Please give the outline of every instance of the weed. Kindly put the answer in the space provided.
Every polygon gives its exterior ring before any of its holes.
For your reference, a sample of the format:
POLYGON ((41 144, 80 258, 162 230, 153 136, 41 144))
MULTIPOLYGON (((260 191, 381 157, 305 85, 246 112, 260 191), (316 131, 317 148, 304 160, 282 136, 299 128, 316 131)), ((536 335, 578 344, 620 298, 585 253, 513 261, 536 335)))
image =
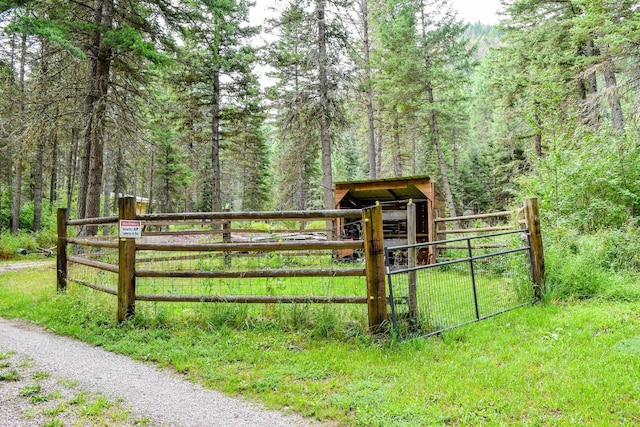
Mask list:
POLYGON ((63 402, 52 408, 45 410, 44 413, 46 415, 52 416, 54 417, 63 413, 67 410, 68 407, 66 403, 63 402))
POLYGON ((65 424, 63 420, 56 418, 52 418, 54 419, 49 420, 44 423, 43 422, 43 427, 61 427, 65 424))
POLYGON ((99 396, 92 400, 86 405, 81 410, 82 415, 88 416, 90 417, 99 415, 108 409, 113 407, 114 403, 110 401, 104 396, 99 396))
POLYGON ((50 374, 46 372, 38 371, 34 373, 33 372, 32 378, 37 381, 40 380, 48 379, 50 376, 50 374))
POLYGON ((30 403, 35 404, 46 402, 47 402, 52 398, 48 395, 34 395, 29 397, 31 398, 29 399, 30 403))
POLYGON ((58 384, 59 384, 64 387, 69 389, 77 387, 78 383, 78 381, 64 378, 60 378, 57 380, 58 384))
POLYGON ((41 391, 41 387, 38 383, 33 385, 22 387, 19 391, 19 395, 23 397, 33 396, 41 391))
POLYGON ((0 360, 2 360, 8 358, 14 354, 16 353, 12 351, 7 351, 9 352, 0 352, 0 360))
POLYGON ((12 369, 11 371, 5 372, 0 373, 0 381, 18 381, 22 378, 21 377, 16 369, 12 369))

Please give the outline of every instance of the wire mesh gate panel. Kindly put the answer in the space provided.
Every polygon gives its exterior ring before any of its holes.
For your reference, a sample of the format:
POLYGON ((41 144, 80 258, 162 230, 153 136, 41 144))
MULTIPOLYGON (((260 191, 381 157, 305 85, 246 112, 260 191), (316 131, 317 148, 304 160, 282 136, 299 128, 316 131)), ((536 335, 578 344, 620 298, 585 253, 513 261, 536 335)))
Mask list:
POLYGON ((507 232, 426 243, 391 247, 386 249, 387 274, 393 326, 401 335, 428 336, 489 317, 534 302, 534 289, 531 270, 531 249, 527 229, 507 232), (431 250, 438 254, 438 262, 425 265, 410 265, 414 253, 431 250))

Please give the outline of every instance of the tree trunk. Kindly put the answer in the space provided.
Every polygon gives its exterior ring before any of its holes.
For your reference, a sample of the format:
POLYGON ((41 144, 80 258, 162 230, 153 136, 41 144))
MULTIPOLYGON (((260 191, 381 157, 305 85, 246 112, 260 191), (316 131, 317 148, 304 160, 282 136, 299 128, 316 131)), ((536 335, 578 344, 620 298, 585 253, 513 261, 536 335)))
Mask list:
POLYGON ((109 216, 111 211, 111 192, 112 194, 111 185, 112 180, 113 160, 113 150, 107 146, 106 153, 106 161, 103 186, 103 216, 109 216))
POLYGON ((119 201, 120 197, 124 196, 125 190, 125 170, 124 149, 121 143, 117 145, 116 154, 115 164, 114 183, 114 206, 116 210, 119 205, 119 201))
MULTIPOLYGON (((582 101, 583 106, 582 110, 583 116, 583 123, 594 128, 598 127, 600 119, 599 113, 598 102, 596 97, 597 91, 597 77, 595 72, 590 72, 578 79, 578 87, 580 98, 582 101)), ((581 53, 588 58, 594 57, 598 52, 592 39, 590 39, 585 44, 581 53)))
POLYGON ((52 150, 50 170, 51 172, 50 178, 49 199, 49 212, 52 212, 55 204, 56 204, 58 195, 57 193, 58 183, 57 184, 58 176, 58 126, 57 117, 59 112, 56 108, 56 120, 54 124, 54 128, 52 134, 52 150))
POLYGON ((78 160, 80 140, 80 131, 74 126, 71 131, 73 144, 75 145, 70 149, 67 164, 68 168, 67 169, 67 218, 71 210, 75 183, 78 172, 78 160))
MULTIPOLYGON (((439 166, 441 174, 443 190, 445 193, 445 198, 446 204, 449 210, 449 215, 453 217, 457 216, 455 205, 451 188, 449 181, 445 159, 440 139, 437 107, 435 103, 433 84, 429 78, 426 83, 426 89, 428 100, 431 110, 430 116, 433 135, 433 139, 437 153, 439 166)), ((422 36, 424 40, 427 40, 426 33, 426 23, 425 6, 422 1, 420 11, 421 12, 422 36)), ((431 69, 431 62, 428 53, 425 53, 425 70, 428 71, 431 69)))
MULTIPOLYGON (((150 183, 149 186, 149 198, 148 202, 147 213, 153 213, 154 190, 155 170, 155 154, 152 150, 151 157, 150 183)), ((190 196, 187 194, 187 201, 190 201, 190 196)), ((188 206, 186 211, 190 211, 189 206, 188 206)))
POLYGON ((377 174, 376 149, 374 119, 373 94, 371 79, 370 47, 369 28, 368 0, 361 0, 363 27, 363 38, 364 60, 366 87, 367 120, 368 122, 368 147, 369 179, 377 179, 377 174))
POLYGON ((617 81, 612 61, 610 57, 604 67, 604 76, 606 88, 607 88, 609 104, 611 112, 613 130, 620 134, 624 134, 625 132, 624 120, 620 97, 618 92, 617 81))
POLYGON ((19 230, 19 222, 22 191, 23 160, 23 155, 21 149, 17 154, 16 164, 15 168, 14 195, 12 209, 11 231, 13 235, 17 235, 19 230))
POLYGON ((394 175, 396 177, 401 177, 403 168, 402 162, 400 134, 399 123, 399 115, 397 111, 394 111, 395 114, 393 126, 393 138, 395 150, 394 157, 393 155, 394 175))
POLYGON ((378 130, 377 141, 377 155, 376 162, 377 160, 376 169, 376 176, 381 178, 382 174, 382 161, 383 139, 383 134, 382 130, 378 130))
POLYGON ((38 141, 34 171, 35 174, 34 179, 34 221, 33 228, 35 232, 40 231, 41 227, 42 211, 42 203, 44 195, 44 187, 43 166, 45 146, 45 140, 42 135, 38 140, 38 141))
POLYGON ((305 186, 304 171, 304 167, 306 163, 306 159, 302 159, 302 161, 298 162, 298 210, 306 210, 305 186))
POLYGON ((22 189, 22 183, 24 147, 24 130, 25 84, 25 76, 26 54, 27 49, 26 44, 26 35, 22 35, 20 56, 19 71, 18 128, 17 152, 15 188, 12 209, 12 223, 11 228, 12 234, 17 235, 19 228, 19 221, 21 205, 22 189))
POLYGON ((329 109, 327 65, 328 60, 327 55, 327 41, 325 15, 326 0, 316 0, 316 11, 318 38, 318 63, 319 85, 320 109, 320 132, 322 153, 323 191, 324 205, 325 209, 334 209, 334 199, 332 169, 331 139, 329 113, 329 109))
POLYGON ((542 157, 542 119, 541 119, 538 111, 540 107, 540 102, 535 101, 535 110, 533 116, 533 120, 536 126, 534 138, 534 143, 535 153, 538 158, 542 157))
POLYGON ((219 212, 222 210, 221 189, 220 151, 220 121, 221 99, 220 76, 219 70, 215 70, 213 77, 213 94, 211 126, 211 137, 212 149, 211 153, 212 169, 212 188, 211 192, 212 202, 212 212, 219 212))
POLYGON ((437 153, 439 166, 441 174, 443 189, 447 206, 449 210, 449 215, 452 217, 456 217, 457 213, 448 177, 447 168, 440 139, 437 112, 433 92, 432 81, 427 81, 427 92, 429 104, 431 105, 431 122, 433 134, 433 138, 437 153))
MULTIPOLYGON (((94 12, 95 22, 98 28, 95 32, 90 54, 87 78, 87 87, 85 105, 85 116, 84 143, 79 182, 78 209, 78 218, 98 217, 100 213, 100 202, 103 168, 105 118, 109 85, 112 48, 104 42, 104 34, 113 26, 114 0, 94 0, 94 12)), ((86 234, 93 234, 98 230, 93 227, 85 229, 86 234)))

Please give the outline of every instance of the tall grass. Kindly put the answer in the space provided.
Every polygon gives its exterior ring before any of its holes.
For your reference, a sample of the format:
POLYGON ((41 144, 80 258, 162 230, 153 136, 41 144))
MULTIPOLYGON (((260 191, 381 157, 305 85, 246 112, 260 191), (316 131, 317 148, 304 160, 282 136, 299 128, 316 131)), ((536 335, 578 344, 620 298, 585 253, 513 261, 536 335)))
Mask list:
MULTIPOLYGON (((517 310, 425 340, 394 341, 364 334, 322 333, 322 327, 305 331, 306 312, 302 309, 285 324, 268 321, 245 322, 241 312, 230 310, 227 315, 168 317, 148 312, 120 325, 113 317, 114 298, 72 286, 66 294, 55 294, 55 271, 51 269, 6 273, 0 281, 0 316, 27 318, 58 333, 70 335, 106 349, 167 366, 208 387, 258 400, 271 408, 287 408, 313 418, 342 425, 369 426, 462 425, 632 425, 640 421, 640 365, 638 337, 640 303, 595 298, 567 303, 555 300, 517 310)), ((320 324, 329 329, 335 326, 329 313, 320 324)))
POLYGON ((640 232, 634 229, 624 230, 605 230, 589 235, 580 234, 573 230, 559 229, 548 232, 545 237, 545 254, 547 278, 547 286, 550 298, 563 299, 581 299, 598 297, 611 299, 636 300, 640 295, 640 287, 633 278, 637 278, 640 265, 640 232))
POLYGON ((55 248, 57 236, 55 230, 47 229, 36 233, 21 231, 15 236, 8 231, 0 233, 0 259, 8 260, 13 259, 19 259, 23 257, 17 253, 17 249, 25 249, 28 251, 37 251, 38 248, 46 248, 48 249, 55 248))

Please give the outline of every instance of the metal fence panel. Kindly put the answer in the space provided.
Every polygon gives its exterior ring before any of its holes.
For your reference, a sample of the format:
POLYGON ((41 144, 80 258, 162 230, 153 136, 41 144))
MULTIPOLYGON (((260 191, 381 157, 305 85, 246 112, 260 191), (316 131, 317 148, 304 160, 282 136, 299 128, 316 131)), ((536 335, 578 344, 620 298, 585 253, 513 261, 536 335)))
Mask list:
POLYGON ((532 302, 534 297, 527 229, 516 231, 405 246, 398 246, 387 249, 387 268, 393 326, 401 335, 426 336, 433 335, 472 322, 478 321, 532 302), (424 250, 430 246, 436 246, 440 254, 438 263, 411 267, 403 255, 410 248, 424 250))

